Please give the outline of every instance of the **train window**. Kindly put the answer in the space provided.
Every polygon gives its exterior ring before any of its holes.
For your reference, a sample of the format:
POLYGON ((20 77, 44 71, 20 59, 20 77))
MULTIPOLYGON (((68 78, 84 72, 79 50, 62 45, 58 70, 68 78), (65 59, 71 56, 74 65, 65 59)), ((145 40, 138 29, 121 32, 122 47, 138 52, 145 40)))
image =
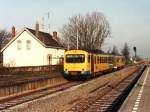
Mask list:
POLYGON ((102 63, 102 58, 100 56, 100 63, 102 63))
POLYGON ((105 63, 105 57, 103 57, 103 63, 105 63))
POLYGON ((102 57, 102 63, 104 63, 104 57, 102 57))
POLYGON ((123 63, 123 58, 121 60, 123 63))
POLYGON ((99 62, 99 56, 97 56, 97 65, 99 62))
POLYGON ((103 63, 105 63, 105 57, 103 57, 103 63))
POLYGON ((107 62, 108 64, 109 57, 107 57, 107 62))
POLYGON ((88 63, 90 63, 90 55, 88 55, 88 63))
POLYGON ((109 57, 107 57, 107 63, 109 63, 109 57))
POLYGON ((104 62, 103 59, 104 60, 102 56, 101 58, 102 58, 102 63, 104 63, 104 62))
POLYGON ((107 57, 105 57, 105 63, 107 63, 107 57))
POLYGON ((102 57, 100 57, 100 63, 102 63, 102 57))
POLYGON ((119 62, 119 58, 118 57, 117 62, 119 62))
POLYGON ((113 62, 113 58, 111 57, 108 58, 108 63, 112 63, 113 62))
POLYGON ((85 55, 83 54, 70 54, 66 55, 66 62, 69 63, 83 63, 85 60, 85 55))
POLYGON ((110 61, 111 57, 108 57, 108 63, 110 63, 110 61))
POLYGON ((104 57, 102 57, 102 63, 104 63, 104 57))
POLYGON ((105 59, 105 63, 109 63, 108 62, 107 60, 108 60, 106 56, 105 59))

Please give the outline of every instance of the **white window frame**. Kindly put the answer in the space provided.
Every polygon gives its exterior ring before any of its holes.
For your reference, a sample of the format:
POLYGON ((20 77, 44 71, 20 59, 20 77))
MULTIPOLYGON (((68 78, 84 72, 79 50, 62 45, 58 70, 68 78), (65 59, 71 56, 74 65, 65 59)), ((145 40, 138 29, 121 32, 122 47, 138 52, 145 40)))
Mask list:
POLYGON ((31 40, 26 40, 26 49, 29 50, 31 49, 31 40))
POLYGON ((22 41, 21 40, 17 40, 17 50, 21 50, 22 48, 22 41))

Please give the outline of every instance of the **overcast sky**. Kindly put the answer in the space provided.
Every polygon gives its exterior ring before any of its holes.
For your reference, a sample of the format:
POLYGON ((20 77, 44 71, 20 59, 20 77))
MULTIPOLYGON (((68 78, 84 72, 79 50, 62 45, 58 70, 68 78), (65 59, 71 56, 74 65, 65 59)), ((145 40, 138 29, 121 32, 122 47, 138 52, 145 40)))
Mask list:
POLYGON ((111 39, 107 39, 105 42, 105 49, 113 48, 111 46, 116 45, 119 49, 120 50, 123 46, 125 42, 127 42, 132 50, 132 47, 135 46, 137 47, 138 54, 143 57, 145 57, 150 56, 150 5, 150 1, 148 0, 0 0, 0 29, 6 28, 9 31, 14 24, 18 32, 22 27, 27 27, 34 28, 34 25, 37 18, 41 21, 39 22, 42 23, 42 17, 45 17, 45 24, 46 22, 46 13, 50 11, 50 28, 51 32, 55 30, 59 32, 62 27, 62 26, 68 22, 68 18, 78 13, 85 14, 88 12, 99 11, 103 13, 105 15, 109 22, 111 27, 112 37, 111 39))

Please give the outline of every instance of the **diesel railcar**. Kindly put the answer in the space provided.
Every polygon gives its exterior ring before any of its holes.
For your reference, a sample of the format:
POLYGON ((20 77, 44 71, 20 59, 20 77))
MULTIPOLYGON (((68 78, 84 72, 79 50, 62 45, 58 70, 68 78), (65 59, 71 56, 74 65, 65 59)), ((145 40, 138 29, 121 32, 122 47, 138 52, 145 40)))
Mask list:
POLYGON ((107 71, 113 70, 115 67, 115 69, 124 66, 124 60, 123 56, 116 56, 108 54, 102 54, 89 52, 81 50, 69 50, 65 52, 64 61, 64 76, 67 78, 74 76, 80 76, 81 78, 92 77, 96 76, 100 73, 107 71))

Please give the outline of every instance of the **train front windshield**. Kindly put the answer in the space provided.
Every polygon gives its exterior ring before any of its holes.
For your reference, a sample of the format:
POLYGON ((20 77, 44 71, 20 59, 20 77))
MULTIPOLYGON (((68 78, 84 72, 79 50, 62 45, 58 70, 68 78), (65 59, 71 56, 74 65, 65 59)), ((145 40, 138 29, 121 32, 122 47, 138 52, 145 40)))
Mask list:
POLYGON ((66 63, 84 63, 85 59, 85 55, 83 54, 69 54, 67 55, 66 56, 66 63))

